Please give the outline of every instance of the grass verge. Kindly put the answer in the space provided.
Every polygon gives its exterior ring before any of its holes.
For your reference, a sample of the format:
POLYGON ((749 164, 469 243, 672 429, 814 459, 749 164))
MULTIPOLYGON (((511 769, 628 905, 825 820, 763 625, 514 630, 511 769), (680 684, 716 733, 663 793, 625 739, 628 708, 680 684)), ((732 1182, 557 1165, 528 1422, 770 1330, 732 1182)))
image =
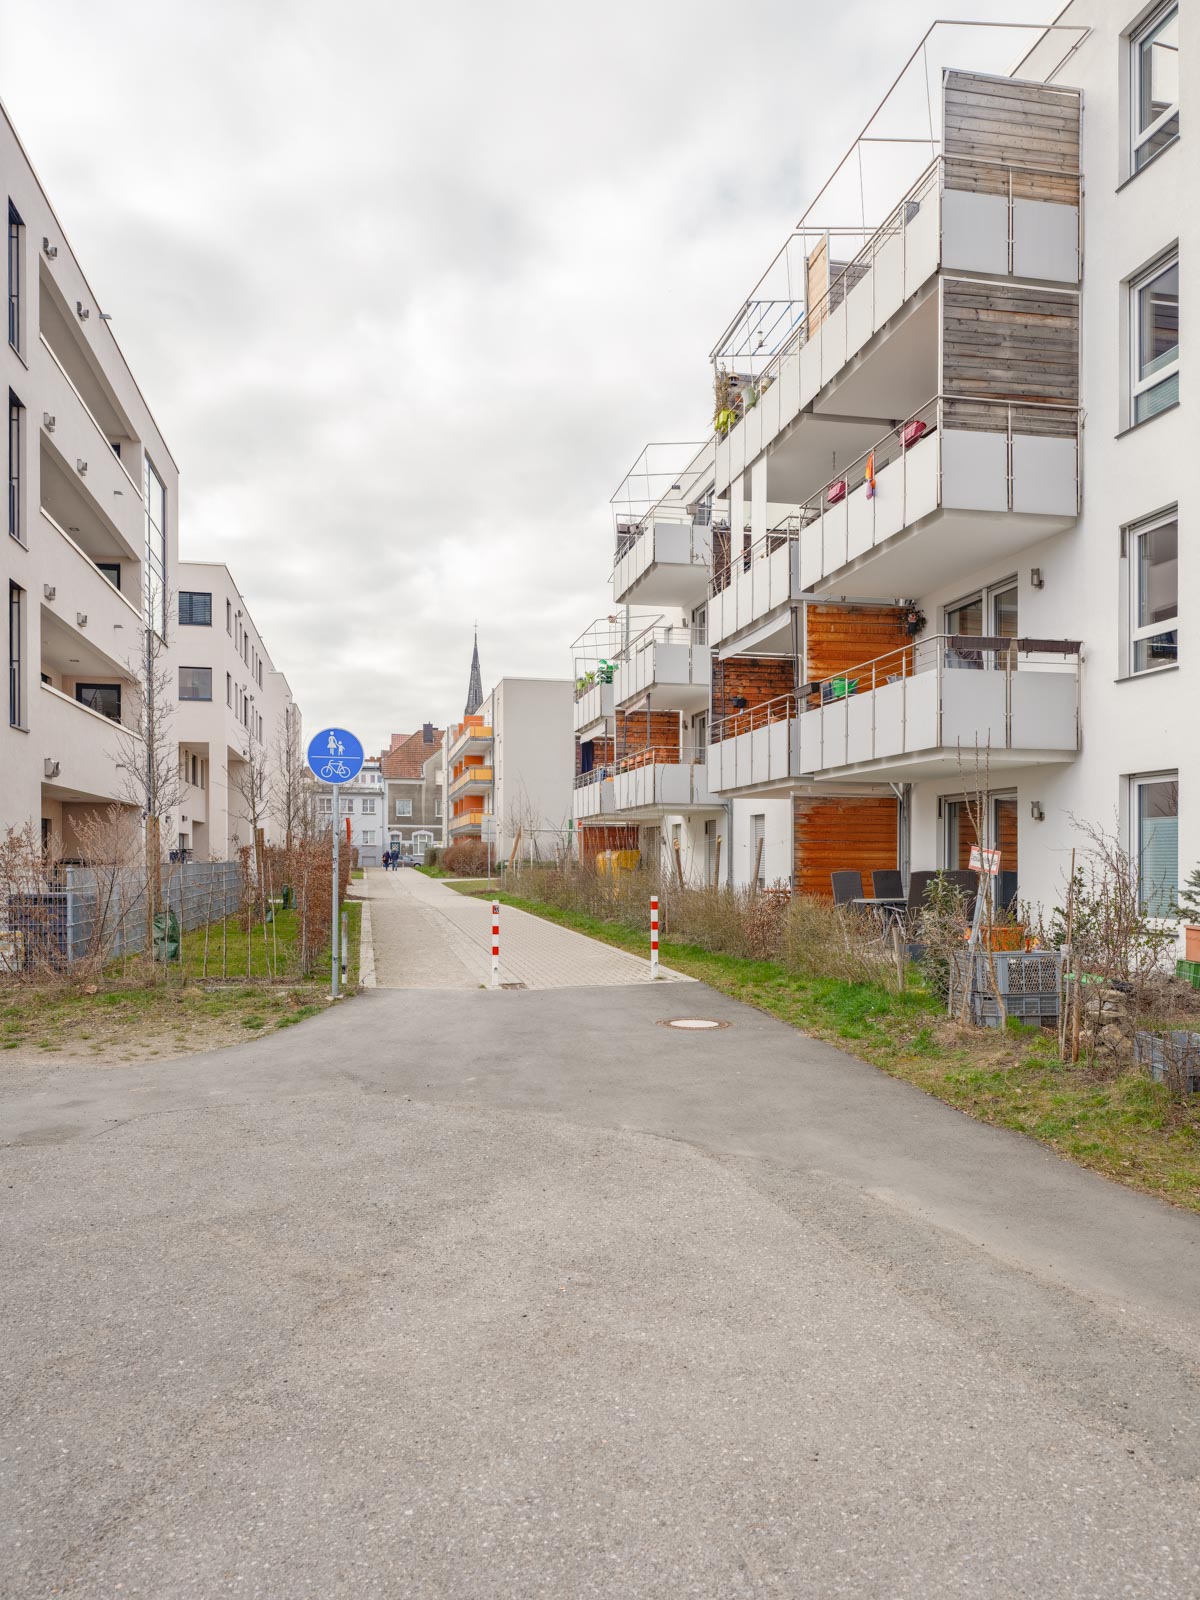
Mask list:
MULTIPOLYGON (((667 940, 660 945, 662 962, 811 1035, 839 1045, 888 1074, 908 1082, 977 1119, 1031 1136, 1081 1165, 1200 1213, 1200 1107, 1181 1103, 1162 1086, 1136 1074, 1102 1076, 1081 1065, 1065 1065, 1057 1059, 1053 1035, 1013 1022, 1004 1030, 959 1029, 945 1015, 941 1003, 919 986, 897 995, 879 986, 797 975, 774 962, 746 960, 667 940)), ((649 936, 594 916, 503 893, 500 901, 636 954, 649 955, 649 936)), ((486 888, 463 880, 452 885, 459 893, 487 893, 486 888)))
MULTIPOLYGON (((55 986, 0 989, 0 1050, 110 1063, 165 1059, 228 1045, 299 1023, 330 1005, 328 955, 312 977, 287 974, 294 955, 295 913, 280 910, 264 944, 261 924, 256 926, 249 937, 230 920, 224 931, 226 979, 221 977, 221 922, 208 926, 208 977, 204 976, 204 928, 184 933, 181 960, 147 982, 133 965, 122 975, 119 962, 92 991, 55 986), (268 976, 268 966, 283 973, 278 979, 268 976)), ((352 995, 358 984, 361 901, 346 900, 350 961, 346 989, 352 995)))

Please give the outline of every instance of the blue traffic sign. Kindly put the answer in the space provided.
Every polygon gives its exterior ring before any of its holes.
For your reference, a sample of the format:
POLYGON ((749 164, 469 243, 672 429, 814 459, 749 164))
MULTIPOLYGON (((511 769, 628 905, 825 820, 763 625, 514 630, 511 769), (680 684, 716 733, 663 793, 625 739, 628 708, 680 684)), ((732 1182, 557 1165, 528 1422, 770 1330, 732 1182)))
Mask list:
POLYGON ((307 762, 315 777, 322 781, 337 784, 347 783, 357 777, 363 766, 365 757, 361 743, 354 735, 343 729, 327 728, 316 734, 308 745, 307 762))

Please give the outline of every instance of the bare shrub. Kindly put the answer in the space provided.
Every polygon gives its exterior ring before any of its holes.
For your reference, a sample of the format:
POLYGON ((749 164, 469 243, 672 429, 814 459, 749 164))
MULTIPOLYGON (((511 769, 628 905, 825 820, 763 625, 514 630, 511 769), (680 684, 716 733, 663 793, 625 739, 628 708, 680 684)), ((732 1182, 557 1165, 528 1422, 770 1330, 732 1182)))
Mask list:
POLYGON ((795 973, 854 983, 879 984, 894 990, 898 987, 896 964, 886 929, 873 916, 811 896, 792 897, 783 924, 782 960, 795 973))
POLYGON ((465 840, 448 846, 441 854, 441 864, 444 870, 456 876, 477 877, 488 875, 490 858, 488 845, 480 840, 465 840))

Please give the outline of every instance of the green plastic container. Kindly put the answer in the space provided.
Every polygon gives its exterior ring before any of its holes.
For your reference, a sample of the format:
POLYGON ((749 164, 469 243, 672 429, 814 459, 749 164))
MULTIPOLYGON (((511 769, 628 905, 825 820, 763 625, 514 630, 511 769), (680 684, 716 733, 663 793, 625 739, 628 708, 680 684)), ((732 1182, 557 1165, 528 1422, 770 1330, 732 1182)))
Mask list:
POLYGON ((1200 962, 1178 959, 1176 963, 1176 976, 1190 983, 1194 989, 1200 990, 1200 962))

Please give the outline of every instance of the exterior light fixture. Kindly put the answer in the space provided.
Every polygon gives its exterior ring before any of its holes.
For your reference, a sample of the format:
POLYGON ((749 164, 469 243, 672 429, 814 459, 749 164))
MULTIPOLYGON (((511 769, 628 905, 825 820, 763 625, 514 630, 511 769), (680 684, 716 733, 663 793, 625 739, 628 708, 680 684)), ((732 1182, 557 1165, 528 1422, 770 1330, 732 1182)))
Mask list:
POLYGON ((44 758, 44 776, 47 780, 56 778, 60 775, 61 765, 59 761, 51 758, 44 758))
POLYGON ((81 301, 77 301, 76 309, 78 317, 80 321, 86 321, 90 315, 90 309, 84 307, 81 301))
POLYGON ((43 425, 47 432, 54 433, 56 425, 56 417, 46 411, 43 415, 43 425))
POLYGON ((42 242, 42 246, 44 253, 48 259, 52 260, 57 258, 58 252, 58 247, 50 243, 48 237, 44 236, 42 242))
POLYGON ((1031 816, 1034 821, 1040 822, 1044 820, 1045 815, 1043 807, 1040 801, 1036 800, 1030 803, 1031 816))
POLYGON ((1035 567, 1030 569, 1030 583, 1033 588, 1039 590, 1044 588, 1044 579, 1041 567, 1035 567))
POLYGON ((77 625, 81 628, 87 627, 88 618, 87 613, 77 612, 77 625))
POLYGON ((44 584, 43 589, 44 598, 48 601, 53 601, 56 596, 56 587, 49 584, 44 584))
POLYGON ((77 471, 80 476, 86 476, 88 469, 88 462, 81 458, 77 458, 77 471))

